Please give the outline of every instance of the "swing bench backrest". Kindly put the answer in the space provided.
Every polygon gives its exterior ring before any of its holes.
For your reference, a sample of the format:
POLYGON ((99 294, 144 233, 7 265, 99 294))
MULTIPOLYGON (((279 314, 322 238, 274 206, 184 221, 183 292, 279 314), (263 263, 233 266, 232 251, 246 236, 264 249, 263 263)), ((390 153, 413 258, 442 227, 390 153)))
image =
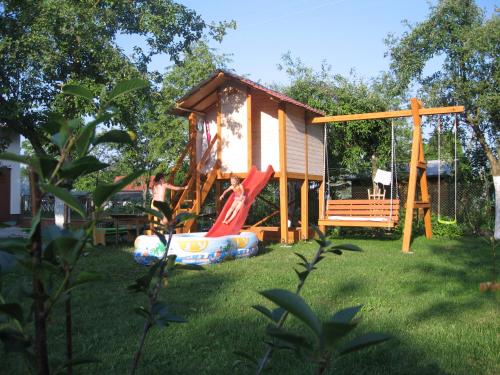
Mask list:
POLYGON ((367 199, 360 199, 358 200, 328 200, 327 203, 325 219, 321 221, 320 225, 360 227, 395 227, 399 219, 399 211, 400 203, 399 199, 381 199, 377 200, 367 199))

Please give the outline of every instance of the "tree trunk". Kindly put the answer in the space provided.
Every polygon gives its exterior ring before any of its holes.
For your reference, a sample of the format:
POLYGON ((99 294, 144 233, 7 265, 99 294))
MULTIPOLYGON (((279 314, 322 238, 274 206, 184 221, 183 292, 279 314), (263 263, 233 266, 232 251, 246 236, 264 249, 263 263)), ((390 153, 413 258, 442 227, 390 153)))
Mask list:
MULTIPOLYGON (((42 262, 42 249, 41 224, 39 222, 31 239, 31 247, 30 247, 33 266, 34 269, 33 274, 34 314, 35 334, 35 353, 36 373, 39 375, 49 375, 49 369, 47 343, 46 315, 44 298, 45 294, 44 287, 37 271, 40 267, 42 262)), ((41 192, 38 183, 38 175, 32 170, 30 170, 30 182, 32 205, 32 212, 33 218, 41 209, 41 192)))
POLYGON ((493 179, 495 191, 495 218, 494 237, 496 240, 500 240, 500 175, 493 175, 493 179))

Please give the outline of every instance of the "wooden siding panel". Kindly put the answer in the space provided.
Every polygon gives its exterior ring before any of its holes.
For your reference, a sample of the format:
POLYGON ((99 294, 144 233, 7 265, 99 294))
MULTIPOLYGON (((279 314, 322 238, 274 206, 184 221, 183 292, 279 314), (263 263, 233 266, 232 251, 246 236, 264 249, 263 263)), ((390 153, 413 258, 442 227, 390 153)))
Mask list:
POLYGON ((269 96, 260 92, 252 92, 252 115, 253 125, 252 132, 253 140, 252 144, 254 165, 260 170, 265 170, 271 164, 275 171, 279 173, 279 134, 278 111, 278 105, 276 101, 271 100, 269 96))
POLYGON ((304 110, 293 105, 288 104, 286 107, 286 144, 287 172, 305 173, 305 149, 304 145, 305 139, 305 115, 304 110))
POLYGON ((308 169, 309 174, 314 175, 323 175, 324 158, 323 133, 324 125, 310 125, 308 128, 308 164, 309 162, 308 169))

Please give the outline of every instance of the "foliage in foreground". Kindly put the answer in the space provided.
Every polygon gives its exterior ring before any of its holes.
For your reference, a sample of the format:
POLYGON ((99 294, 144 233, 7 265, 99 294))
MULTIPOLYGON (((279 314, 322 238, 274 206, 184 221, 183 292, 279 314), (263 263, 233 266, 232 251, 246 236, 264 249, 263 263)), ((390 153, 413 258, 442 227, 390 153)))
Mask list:
POLYGON ((270 339, 267 343, 267 348, 262 357, 258 360, 243 352, 235 352, 246 360, 248 364, 255 366, 257 375, 263 373, 268 367, 274 350, 280 349, 294 351, 296 355, 316 365, 316 374, 322 374, 330 367, 335 355, 342 356, 388 340, 389 336, 378 333, 369 333, 358 337, 346 343, 343 339, 353 331, 360 322, 360 318, 354 318, 363 306, 350 307, 337 312, 327 322, 321 322, 317 316, 310 307, 300 296, 301 291, 310 273, 316 269, 316 265, 325 258, 325 254, 329 253, 342 256, 342 250, 353 251, 362 251, 359 247, 347 244, 333 245, 328 241, 320 231, 316 229, 320 239, 316 241, 320 246, 310 262, 301 253, 295 253, 300 260, 299 264, 299 270, 295 269, 298 279, 298 284, 294 293, 284 289, 270 289, 259 293, 279 307, 271 310, 261 305, 254 305, 253 308, 263 314, 272 322, 266 327, 266 332, 270 339), (291 314, 307 326, 313 334, 312 340, 304 333, 295 333, 282 328, 291 314))
MULTIPOLYGON (((81 285, 101 279, 103 275, 90 270, 76 271, 77 264, 88 245, 97 221, 107 201, 125 186, 140 177, 143 171, 138 170, 114 184, 103 184, 95 186, 92 192, 93 211, 84 228, 80 229, 61 228, 54 225, 41 229, 41 200, 45 194, 51 194, 62 201, 81 217, 87 216, 84 207, 70 192, 75 180, 90 173, 104 169, 109 166, 90 154, 97 145, 105 143, 133 143, 133 135, 117 129, 96 135, 97 126, 114 117, 112 102, 125 94, 148 86, 147 81, 137 80, 119 81, 109 92, 104 92, 97 100, 88 89, 81 86, 65 85, 62 92, 87 100, 94 108, 94 118, 85 124, 80 118, 67 119, 55 113, 44 126, 44 131, 50 135, 50 147, 57 156, 37 152, 31 156, 6 153, 0 154, 0 159, 15 161, 27 165, 29 170, 33 216, 29 238, 4 239, 0 240, 0 287, 2 287, 3 275, 11 270, 16 263, 21 267, 29 285, 15 300, 6 301, 0 288, 0 338, 7 352, 19 352, 24 356, 27 368, 39 374, 66 372, 71 375, 73 366, 95 361, 95 358, 81 357, 73 353, 72 291, 81 285), (55 358, 49 345, 48 321, 58 319, 53 313, 55 306, 64 302, 65 339, 66 349, 65 358, 55 358), (34 323, 34 338, 31 333, 32 327, 34 323)), ((25 279, 21 278, 14 282, 12 289, 24 284, 25 279)))

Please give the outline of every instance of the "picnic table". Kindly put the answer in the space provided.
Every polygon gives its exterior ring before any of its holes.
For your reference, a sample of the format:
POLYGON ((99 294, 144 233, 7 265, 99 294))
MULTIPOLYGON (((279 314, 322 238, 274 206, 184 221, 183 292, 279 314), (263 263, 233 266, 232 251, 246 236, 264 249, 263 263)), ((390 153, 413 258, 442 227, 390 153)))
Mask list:
POLYGON ((115 214, 110 214, 110 217, 113 219, 115 231, 115 244, 119 243, 118 242, 119 234, 120 227, 127 225, 135 225, 136 237, 140 236, 140 229, 142 225, 147 223, 148 219, 146 215, 142 214, 135 214, 117 213, 115 214))

